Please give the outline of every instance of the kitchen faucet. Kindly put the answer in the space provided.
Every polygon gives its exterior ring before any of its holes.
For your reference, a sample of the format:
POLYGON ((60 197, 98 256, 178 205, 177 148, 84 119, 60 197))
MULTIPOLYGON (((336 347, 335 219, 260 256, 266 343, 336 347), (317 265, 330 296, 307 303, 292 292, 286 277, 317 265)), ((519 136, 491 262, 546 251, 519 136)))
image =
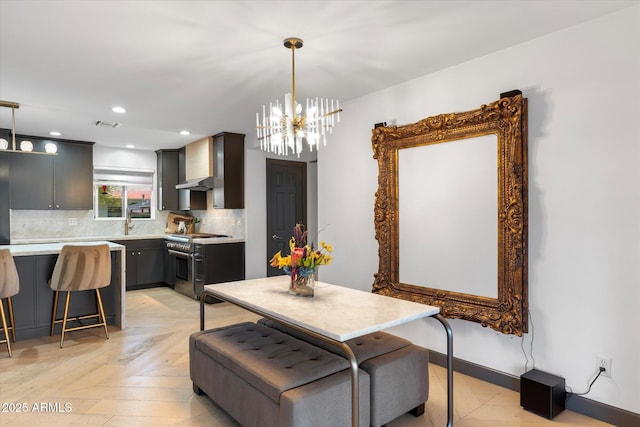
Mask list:
POLYGON ((126 211, 126 217, 124 225, 124 234, 127 235, 129 234, 129 230, 133 228, 135 226, 131 223, 132 221, 131 216, 131 212, 129 208, 127 208, 126 211))

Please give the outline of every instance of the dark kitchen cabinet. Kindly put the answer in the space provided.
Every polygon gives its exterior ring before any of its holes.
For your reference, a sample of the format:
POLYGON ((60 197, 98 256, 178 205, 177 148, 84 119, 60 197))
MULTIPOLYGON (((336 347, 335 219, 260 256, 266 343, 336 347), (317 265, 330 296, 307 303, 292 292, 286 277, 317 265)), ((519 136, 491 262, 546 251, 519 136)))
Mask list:
POLYGON ((214 177, 213 208, 236 209, 244 209, 244 139, 245 135, 227 132, 223 132, 213 136, 213 161, 214 177))
POLYGON ((179 195, 178 190, 174 187, 179 183, 178 174, 179 150, 175 149, 169 149, 165 150, 156 150, 157 160, 157 171, 158 201, 157 210, 179 210, 179 195))
POLYGON ((164 239, 141 239, 139 240, 134 240, 114 241, 114 243, 123 244, 126 248, 126 290, 132 290, 141 289, 164 285, 165 275, 164 268, 166 251, 164 247, 164 239))
POLYGON ((177 184, 185 182, 185 147, 180 149, 160 150, 156 151, 157 158, 158 190, 158 210, 206 210, 206 192, 199 191, 179 190, 175 188, 177 184))
POLYGON ((53 156, 43 155, 32 155, 21 153, 9 153, 10 175, 10 205, 12 209, 48 210, 53 208, 53 156))
MULTIPOLYGON (((91 143, 62 142, 55 140, 58 150, 58 155, 36 154, 30 154, 18 152, 9 152, 10 196, 10 205, 12 209, 38 210, 57 209, 74 209, 89 210, 93 208, 93 152, 91 143)), ((34 150, 43 151, 43 145, 50 140, 38 140, 31 138, 34 145, 34 150)))
POLYGON ((243 280, 245 279, 245 242, 236 242, 232 243, 206 244, 195 244, 195 255, 196 260, 194 273, 196 280, 200 281, 204 284, 243 280))
POLYGON ((58 155, 53 157, 54 161, 54 180, 53 200, 57 209, 79 209, 88 210, 93 209, 93 149, 92 145, 75 143, 66 143, 62 144, 58 144, 58 155))

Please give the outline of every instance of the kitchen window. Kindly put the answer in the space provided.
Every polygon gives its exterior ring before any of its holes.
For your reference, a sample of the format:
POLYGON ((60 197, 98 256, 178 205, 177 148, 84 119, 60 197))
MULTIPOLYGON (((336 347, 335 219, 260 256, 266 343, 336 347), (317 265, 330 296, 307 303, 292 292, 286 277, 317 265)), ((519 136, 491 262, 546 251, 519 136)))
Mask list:
POLYGON ((132 219, 153 219, 155 215, 154 205, 155 197, 153 190, 153 171, 110 170, 102 169, 94 169, 94 211, 96 219, 126 219, 127 215, 132 219))

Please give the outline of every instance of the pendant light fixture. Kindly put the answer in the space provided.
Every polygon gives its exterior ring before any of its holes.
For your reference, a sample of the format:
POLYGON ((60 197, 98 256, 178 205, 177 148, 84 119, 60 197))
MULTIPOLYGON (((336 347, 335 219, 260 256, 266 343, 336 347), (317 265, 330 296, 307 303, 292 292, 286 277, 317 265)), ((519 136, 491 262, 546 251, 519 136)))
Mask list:
POLYGON ((5 138, 0 138, 0 150, 25 153, 57 155, 57 146, 52 142, 47 143, 45 146, 46 153, 33 151, 33 143, 28 140, 21 141, 19 148, 16 144, 15 125, 15 110, 20 108, 20 104, 15 102, 0 100, 0 107, 10 108, 12 111, 11 146, 9 148, 9 143, 5 138))
POLYGON ((256 113, 257 136, 262 150, 280 155, 287 155, 291 152, 299 157, 303 149, 303 139, 309 146, 309 150, 313 151, 314 145, 318 149, 322 140, 322 145, 326 145, 326 136, 340 120, 339 114, 341 111, 338 100, 318 98, 306 100, 304 115, 302 109, 302 104, 297 103, 296 99, 295 78, 295 50, 302 48, 304 42, 300 39, 291 37, 284 40, 284 46, 292 51, 292 92, 285 95, 283 105, 277 101, 269 104, 268 116, 266 106, 263 105, 261 122, 260 113, 256 113))

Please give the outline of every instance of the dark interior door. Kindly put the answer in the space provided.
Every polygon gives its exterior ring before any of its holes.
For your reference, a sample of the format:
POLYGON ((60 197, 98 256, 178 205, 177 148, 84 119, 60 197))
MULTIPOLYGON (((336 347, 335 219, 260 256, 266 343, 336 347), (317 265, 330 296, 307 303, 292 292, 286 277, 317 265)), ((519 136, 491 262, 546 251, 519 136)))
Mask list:
MULTIPOLYGON (((288 242, 292 235, 294 226, 298 222, 306 223, 306 206, 307 202, 306 185, 306 163, 271 159, 267 159, 266 169, 267 173, 267 187, 266 191, 267 197, 267 262, 277 251, 282 251, 283 256, 289 254, 288 242)), ((267 265, 267 276, 273 276, 285 273, 281 270, 267 265)))

